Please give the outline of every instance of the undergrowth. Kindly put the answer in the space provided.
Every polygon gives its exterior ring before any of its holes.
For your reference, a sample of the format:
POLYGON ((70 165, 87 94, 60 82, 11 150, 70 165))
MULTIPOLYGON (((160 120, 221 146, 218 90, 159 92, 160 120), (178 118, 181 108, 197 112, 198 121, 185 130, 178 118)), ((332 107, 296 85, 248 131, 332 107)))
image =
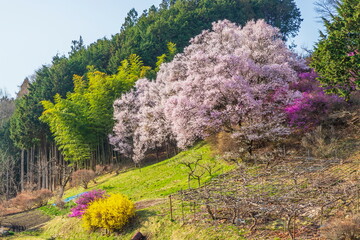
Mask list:
POLYGON ((60 208, 58 207, 54 204, 44 206, 39 208, 39 210, 40 210, 47 215, 52 217, 65 215, 69 213, 71 208, 75 206, 75 204, 73 201, 69 201, 71 202, 66 203, 63 208, 60 208))

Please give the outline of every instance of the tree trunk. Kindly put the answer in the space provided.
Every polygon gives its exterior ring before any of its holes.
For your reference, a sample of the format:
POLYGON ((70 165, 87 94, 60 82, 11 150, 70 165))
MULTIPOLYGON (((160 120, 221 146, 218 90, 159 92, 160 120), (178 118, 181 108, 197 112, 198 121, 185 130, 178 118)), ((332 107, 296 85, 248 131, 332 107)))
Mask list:
POLYGON ((9 173, 10 169, 9 168, 9 164, 6 170, 6 198, 7 200, 10 199, 9 189, 10 187, 10 178, 9 173))
POLYGON ((20 190, 21 192, 24 191, 24 169, 25 151, 23 148, 21 151, 20 167, 20 190))
POLYGON ((38 154, 37 161, 38 166, 37 183, 37 188, 39 191, 42 187, 42 169, 41 152, 41 146, 39 146, 37 156, 38 154))
POLYGON ((31 146, 30 152, 29 165, 29 169, 28 176, 29 174, 28 181, 29 179, 29 184, 34 184, 34 172, 35 156, 35 150, 34 145, 32 148, 31 146))
POLYGON ((44 168, 45 180, 44 188, 49 189, 49 165, 50 163, 48 157, 48 148, 47 143, 45 138, 44 149, 44 159, 43 157, 45 169, 44 168))
POLYGON ((31 149, 27 149, 26 152, 27 153, 26 156, 26 184, 29 184, 30 182, 29 176, 30 172, 30 168, 31 154, 31 149))
POLYGON ((102 158, 100 162, 102 165, 105 165, 107 161, 105 160, 107 160, 106 157, 105 148, 104 144, 105 144, 103 140, 101 142, 101 148, 102 158))
POLYGON ((166 151, 167 159, 171 158, 170 157, 169 150, 169 145, 170 144, 166 143, 166 151))
POLYGON ((65 189, 65 188, 67 184, 70 180, 71 179, 71 175, 70 173, 65 176, 64 177, 63 181, 60 185, 60 189, 58 197, 60 199, 62 199, 65 189))

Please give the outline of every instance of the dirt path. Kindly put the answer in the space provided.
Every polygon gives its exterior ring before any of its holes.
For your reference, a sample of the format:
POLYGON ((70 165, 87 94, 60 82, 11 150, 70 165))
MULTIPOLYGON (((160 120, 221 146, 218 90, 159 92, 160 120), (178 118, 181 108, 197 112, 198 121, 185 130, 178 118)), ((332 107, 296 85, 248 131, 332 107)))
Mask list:
POLYGON ((160 204, 166 201, 166 199, 164 198, 158 198, 160 199, 145 200, 139 201, 135 203, 135 206, 137 210, 139 210, 150 207, 160 204))

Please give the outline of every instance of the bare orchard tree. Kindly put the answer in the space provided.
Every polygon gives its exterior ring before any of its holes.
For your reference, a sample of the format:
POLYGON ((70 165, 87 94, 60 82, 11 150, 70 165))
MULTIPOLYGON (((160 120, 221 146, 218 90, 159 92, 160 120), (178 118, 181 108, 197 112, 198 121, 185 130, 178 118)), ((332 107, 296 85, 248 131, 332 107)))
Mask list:
POLYGON ((307 158, 289 158, 278 160, 280 164, 274 164, 267 166, 263 163, 263 169, 258 169, 259 165, 253 166, 240 166, 237 170, 214 177, 211 181, 198 188, 188 189, 172 195, 172 200, 180 200, 182 207, 184 201, 200 206, 198 214, 194 219, 211 219, 217 221, 230 223, 244 227, 254 234, 262 234, 266 226, 279 225, 277 231, 287 232, 291 239, 297 239, 306 233, 299 229, 305 229, 314 233, 318 231, 318 226, 323 226, 324 220, 342 211, 349 215, 357 213, 359 205, 359 180, 355 169, 358 163, 354 162, 343 166, 341 172, 337 171, 338 161, 327 159, 308 160, 307 158))

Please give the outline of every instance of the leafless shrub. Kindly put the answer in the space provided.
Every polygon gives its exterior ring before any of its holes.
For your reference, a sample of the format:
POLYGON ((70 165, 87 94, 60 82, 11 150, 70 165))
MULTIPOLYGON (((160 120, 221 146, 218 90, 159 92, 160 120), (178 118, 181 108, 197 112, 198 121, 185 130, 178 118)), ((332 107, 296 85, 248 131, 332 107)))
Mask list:
POLYGON ((72 186, 81 186, 85 189, 87 189, 90 182, 90 181, 94 181, 96 174, 93 170, 89 170, 83 169, 82 170, 78 170, 72 173, 72 186))
POLYGON ((355 91, 355 92, 351 94, 350 99, 351 104, 356 107, 360 106, 360 93, 357 91, 355 91))
POLYGON ((328 223, 323 227, 322 226, 321 232, 322 236, 330 240, 359 240, 360 238, 360 215, 357 215, 352 217, 346 218, 338 218, 334 219, 328 223))
POLYGON ((321 126, 319 126, 313 131, 305 134, 305 135, 302 139, 301 143, 304 148, 310 152, 312 156, 320 158, 326 158, 333 157, 336 153, 336 149, 338 140, 336 136, 334 128, 326 129, 321 126))
MULTIPOLYGON (((10 206, 10 202, 8 201, 1 201, 0 204, 0 217, 5 216, 5 215, 15 213, 21 211, 18 209, 14 208, 10 206)), ((1 221, 0 224, 1 226, 1 221)))
POLYGON ((37 191, 32 192, 35 197, 35 206, 38 207, 43 206, 47 204, 49 199, 53 196, 53 194, 50 190, 46 189, 42 189, 37 191))
POLYGON ((0 204, 0 217, 4 215, 5 213, 5 208, 1 202, 0 204))
POLYGON ((15 207, 21 210, 29 210, 33 208, 42 206, 47 204, 48 201, 53 195, 51 191, 47 189, 40 189, 42 190, 32 191, 24 191, 19 194, 14 198, 10 200, 9 201, 9 205, 13 207, 15 207))
POLYGON ((24 191, 19 194, 14 198, 9 200, 10 207, 11 206, 17 208, 21 210, 28 210, 34 207, 34 203, 35 197, 28 191, 24 191))
POLYGON ((95 170, 96 175, 98 176, 104 174, 106 172, 107 166, 103 165, 96 165, 95 170))
POLYGON ((198 182, 199 187, 201 184, 201 177, 205 174, 206 170, 207 169, 202 168, 200 164, 199 164, 202 159, 202 156, 200 155, 196 157, 195 160, 185 160, 180 163, 182 165, 183 165, 188 168, 188 184, 190 189, 190 180, 192 179, 196 179, 198 182))
POLYGON ((117 174, 119 174, 121 171, 127 169, 123 166, 113 164, 109 164, 107 165, 96 165, 96 169, 95 171, 97 176, 104 174, 115 172, 117 174))
POLYGON ((62 199, 58 198, 57 199, 55 202, 55 204, 58 208, 63 209, 65 208, 65 204, 66 204, 62 199))
POLYGON ((255 156, 254 154, 253 156, 254 150, 259 146, 255 146, 255 143, 250 146, 247 144, 234 138, 231 133, 225 132, 221 132, 206 138, 207 142, 212 146, 212 149, 216 149, 215 154, 221 155, 224 160, 238 164, 242 161, 246 162, 250 162, 254 160, 255 156))
POLYGON ((215 174, 221 169, 218 165, 217 161, 216 160, 204 162, 201 154, 197 156, 194 156, 187 160, 183 160, 180 164, 186 167, 188 171, 188 184, 190 189, 190 179, 195 179, 198 183, 199 188, 201 185, 201 178, 204 176, 208 176, 212 177, 215 174))
POLYGON ((31 192, 36 190, 37 188, 37 184, 33 183, 25 183, 24 186, 24 191, 29 191, 31 192))

